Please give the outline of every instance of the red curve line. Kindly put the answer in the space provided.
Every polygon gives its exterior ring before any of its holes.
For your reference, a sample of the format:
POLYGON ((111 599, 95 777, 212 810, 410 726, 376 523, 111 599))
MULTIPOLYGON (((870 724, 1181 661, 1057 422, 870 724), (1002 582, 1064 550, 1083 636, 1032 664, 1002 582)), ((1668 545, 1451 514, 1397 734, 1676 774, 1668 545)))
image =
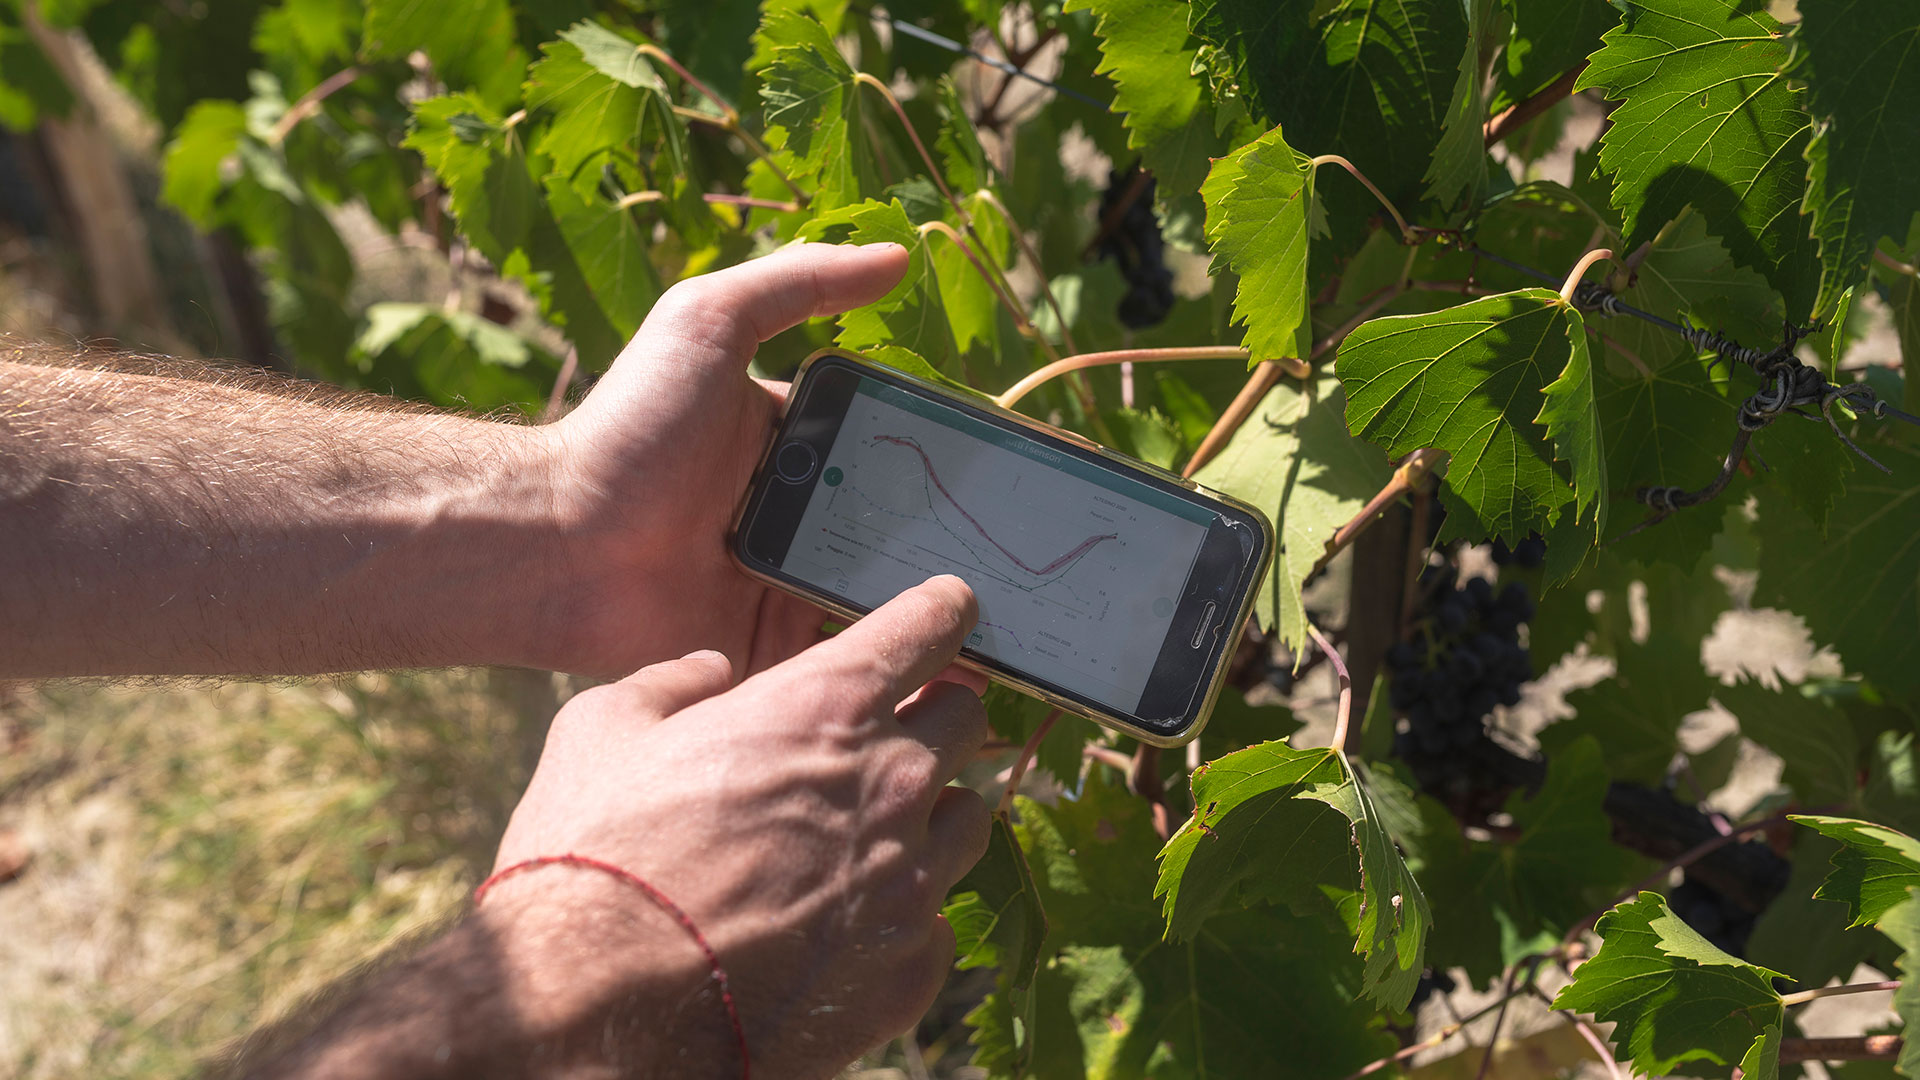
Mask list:
POLYGON ((888 435, 875 435, 875 441, 903 446, 913 451, 920 457, 928 478, 940 492, 981 536, 1022 569, 1035 576, 1044 576, 1075 560, 1103 541, 1117 539, 1117 533, 1089 537, 1073 549, 1039 569, 1031 567, 991 535, 967 512, 944 486, 928 456, 918 443, 912 439, 888 435))

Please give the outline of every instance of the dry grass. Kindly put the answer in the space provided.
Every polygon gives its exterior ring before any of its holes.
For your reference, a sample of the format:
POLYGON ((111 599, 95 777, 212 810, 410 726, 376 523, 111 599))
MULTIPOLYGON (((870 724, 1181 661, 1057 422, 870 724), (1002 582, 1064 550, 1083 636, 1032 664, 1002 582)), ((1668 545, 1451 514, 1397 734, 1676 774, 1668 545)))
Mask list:
POLYGON ((43 687, 0 697, 0 829, 18 830, 35 854, 29 869, 0 894, 0 1075, 28 1078, 192 1075, 199 1058, 369 956, 384 943, 460 904, 484 867, 526 776, 525 736, 542 728, 554 698, 543 677, 478 672, 366 677, 302 686, 237 685, 136 691, 95 687, 43 687))

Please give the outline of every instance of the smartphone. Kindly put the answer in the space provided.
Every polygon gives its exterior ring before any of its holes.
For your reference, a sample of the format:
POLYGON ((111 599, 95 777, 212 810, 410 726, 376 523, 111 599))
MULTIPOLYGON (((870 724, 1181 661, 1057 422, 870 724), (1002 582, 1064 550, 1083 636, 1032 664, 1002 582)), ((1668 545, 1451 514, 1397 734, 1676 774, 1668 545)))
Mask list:
POLYGON ((981 619, 965 643, 960 661, 1036 697, 1157 746, 1177 746, 1198 735, 1208 716, 1275 545, 1273 528, 1258 509, 991 403, 990 399, 931 383, 839 350, 825 350, 808 357, 795 378, 781 422, 745 498, 732 537, 733 554, 748 574, 853 620, 933 575, 956 574, 968 582, 977 597, 981 619))

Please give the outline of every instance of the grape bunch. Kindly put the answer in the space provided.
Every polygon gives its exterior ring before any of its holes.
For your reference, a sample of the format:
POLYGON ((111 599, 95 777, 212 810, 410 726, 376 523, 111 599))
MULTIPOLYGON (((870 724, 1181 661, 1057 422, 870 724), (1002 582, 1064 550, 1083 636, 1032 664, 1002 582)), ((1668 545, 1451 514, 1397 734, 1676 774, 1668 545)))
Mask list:
POLYGON ((1484 721, 1497 705, 1514 705, 1520 698, 1520 686, 1534 677, 1530 655, 1519 639, 1519 628, 1532 617, 1535 607, 1523 584, 1511 581, 1497 592, 1485 578, 1458 583, 1452 567, 1427 573, 1428 608, 1410 639, 1391 646, 1386 657, 1392 706, 1407 717, 1407 729, 1396 736, 1393 753, 1407 763, 1422 788, 1455 804, 1504 785, 1502 778, 1491 775, 1509 755, 1488 738, 1484 721))
POLYGON ((1503 539, 1496 539, 1492 546, 1491 555, 1494 563, 1502 567, 1516 565, 1523 569, 1537 569, 1545 564, 1545 541, 1536 534, 1521 541, 1511 549, 1503 539))
MULTIPOLYGON (((1149 174, 1111 229, 1104 232, 1096 251, 1098 258, 1114 257, 1128 286, 1118 305, 1117 316, 1122 324, 1135 330, 1161 324, 1174 304, 1173 274, 1164 264, 1165 245, 1154 209, 1155 181, 1149 174)), ((1098 218, 1104 224, 1119 201, 1132 189, 1140 172, 1137 166, 1124 172, 1116 167, 1110 173, 1108 188, 1102 194, 1098 218)))

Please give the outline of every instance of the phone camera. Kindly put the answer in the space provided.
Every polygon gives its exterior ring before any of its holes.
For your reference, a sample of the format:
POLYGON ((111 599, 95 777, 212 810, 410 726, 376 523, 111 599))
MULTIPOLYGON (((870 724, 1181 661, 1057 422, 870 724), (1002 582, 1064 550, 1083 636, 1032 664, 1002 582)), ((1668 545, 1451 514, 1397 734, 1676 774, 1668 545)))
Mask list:
POLYGON ((774 457, 774 469, 777 476, 783 481, 796 484, 804 482, 812 477, 818 462, 817 453, 810 444, 797 439, 788 441, 779 448, 774 457))

